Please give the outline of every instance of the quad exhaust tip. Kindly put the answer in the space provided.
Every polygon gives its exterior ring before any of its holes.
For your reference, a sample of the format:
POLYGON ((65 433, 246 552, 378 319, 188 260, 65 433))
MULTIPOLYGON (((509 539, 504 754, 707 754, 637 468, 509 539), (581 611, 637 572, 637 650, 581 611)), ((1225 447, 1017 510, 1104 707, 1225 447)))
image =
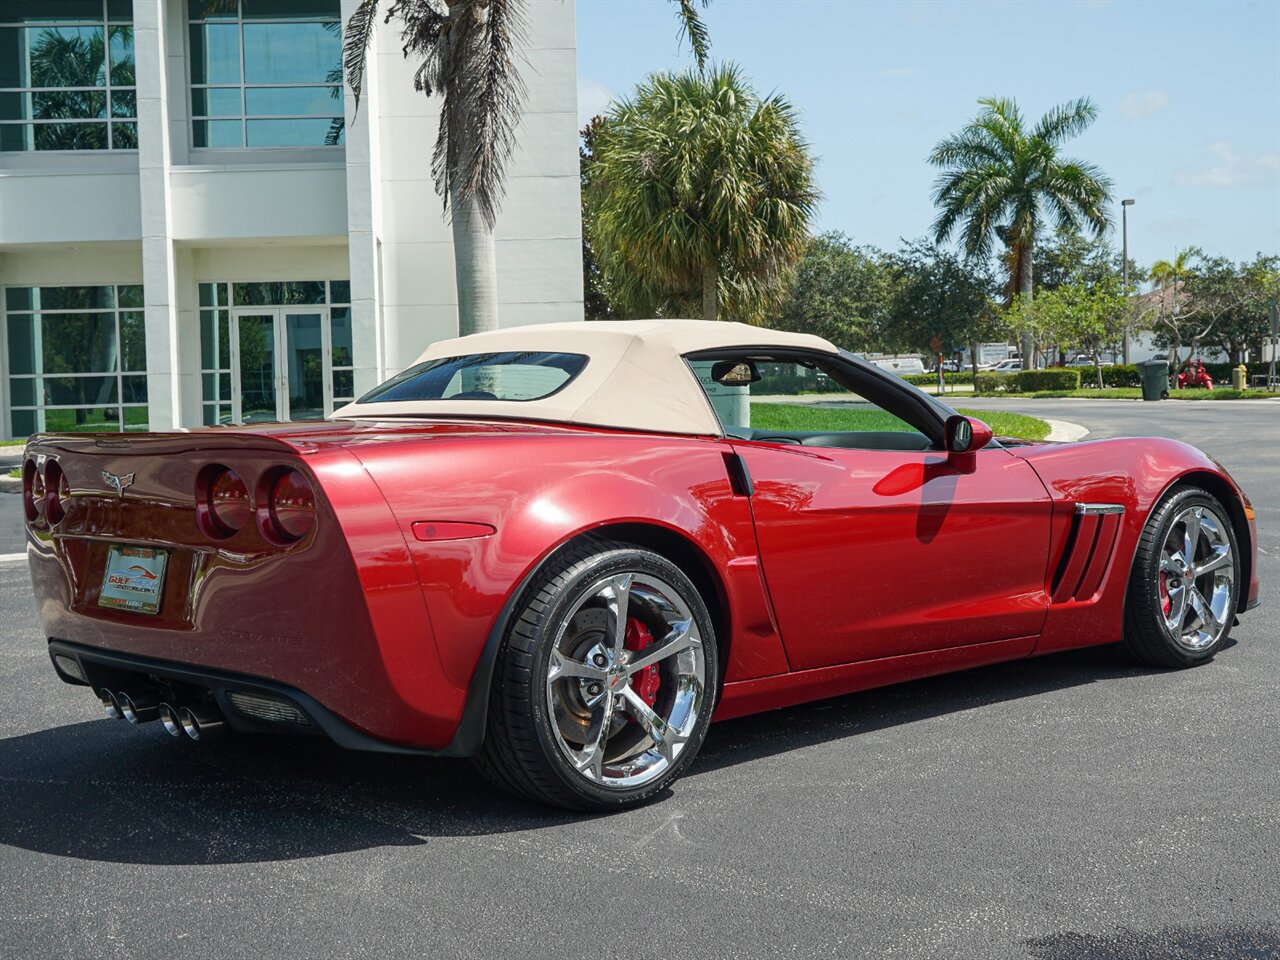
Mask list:
POLYGON ((100 699, 104 712, 109 719, 123 719, 124 715, 121 706, 113 692, 104 687, 98 691, 100 699))
POLYGON ((188 737, 194 741, 199 741, 212 739, 224 732, 225 722, 219 712, 212 708, 204 706, 181 707, 178 712, 178 718, 182 728, 188 737))
POLYGON ((158 715, 167 733, 176 738, 183 737, 184 731, 178 713, 178 709, 168 703, 160 703, 158 707, 158 715))
POLYGON ((159 699, 151 694, 143 692, 130 693, 125 690, 117 693, 115 698, 121 713, 126 720, 132 724, 137 724, 157 719, 159 715, 159 699))

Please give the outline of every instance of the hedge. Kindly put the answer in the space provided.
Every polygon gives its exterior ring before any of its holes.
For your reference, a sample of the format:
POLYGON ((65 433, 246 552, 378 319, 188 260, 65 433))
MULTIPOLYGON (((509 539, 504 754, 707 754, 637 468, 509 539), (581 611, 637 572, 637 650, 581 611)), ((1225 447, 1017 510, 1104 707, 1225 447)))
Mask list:
POLYGON ((1013 374, 1008 374, 980 371, 977 375, 975 382, 975 392, 980 393, 1007 392, 1018 392, 1018 386, 1013 374))
POLYGON ((1069 390, 1080 389, 1081 379, 1081 370, 1074 368, 1047 368, 1043 369, 1018 371, 1013 376, 1020 392, 1069 390))
MULTIPOLYGON (((902 378, 915 386, 932 386, 937 384, 937 372, 924 374, 912 374, 902 378)), ((972 371, 944 373, 945 383, 954 385, 961 384, 973 384, 973 375, 972 371)))

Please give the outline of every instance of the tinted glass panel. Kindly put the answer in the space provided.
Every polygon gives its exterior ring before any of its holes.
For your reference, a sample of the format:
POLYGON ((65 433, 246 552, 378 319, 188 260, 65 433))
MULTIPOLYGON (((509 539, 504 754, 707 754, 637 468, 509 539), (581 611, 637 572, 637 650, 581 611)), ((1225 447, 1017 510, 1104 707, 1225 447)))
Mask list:
POLYGON ((99 372, 113 372, 119 370, 114 313, 94 313, 90 314, 39 314, 42 348, 43 370, 46 374, 60 372, 76 373, 99 372))
POLYGON ((37 151, 67 151, 108 149, 107 128, 105 124, 89 123, 47 123, 34 125, 30 128, 32 137, 32 148, 37 151))
POLYGON ((239 34, 240 28, 238 24, 210 24, 206 25, 193 25, 190 29, 192 83, 235 84, 240 82, 240 51, 239 34))
POLYGON ((188 17, 190 21, 205 20, 219 20, 236 19, 238 15, 237 3, 233 0, 188 0, 188 17))
POLYGON ((352 328, 349 308, 332 308, 331 313, 331 329, 332 363, 334 367, 352 366, 352 328))
POLYGON ((39 87, 73 87, 100 86, 105 83, 105 27, 100 26, 54 26, 4 29, 6 36, 0 39, 0 56, 5 62, 0 71, 5 85, 39 87), (10 82, 16 76, 18 83, 10 82))
POLYGON ((36 353, 38 339, 35 331, 36 318, 31 315, 8 316, 7 323, 9 370, 11 374, 32 374, 37 372, 36 353))
POLYGON ((141 285, 124 285, 117 287, 118 303, 121 308, 140 308, 144 305, 143 288, 141 285))
POLYGON ((315 86, 311 87, 249 87, 245 89, 245 112, 251 116, 299 115, 308 116, 327 116, 342 109, 341 88, 332 86, 315 86))
POLYGON ((135 118, 137 113, 136 98, 136 92, 132 90, 113 90, 111 97, 112 118, 135 118))
POLYGON ((30 110, 33 119, 44 120, 63 120, 100 118, 105 117, 106 103, 106 93, 94 91, 58 91, 29 93, 30 110))
POLYGON ((244 42, 245 82, 252 84, 311 83, 340 82, 341 33, 321 23, 244 23, 244 42))
POLYGON ((201 364, 204 369, 217 370, 229 370, 231 361, 230 354, 229 315, 227 311, 203 310, 201 314, 201 364))
POLYGON ((37 406, 37 380, 33 378, 12 377, 10 381, 10 403, 15 406, 37 406))
POLYGON ((340 0, 243 0, 243 14, 245 19, 337 19, 340 14, 340 0))
POLYGON ((327 119, 295 119, 249 120, 246 124, 246 145, 250 147, 297 147, 334 145, 342 143, 344 139, 341 118, 327 119))
MULTIPOLYGON (((67 409, 57 410, 51 409, 44 411, 45 425, 43 429, 48 432, 111 432, 120 430, 120 409, 113 401, 111 406, 86 409, 67 409)), ((143 410, 139 413, 145 423, 146 412, 143 410)))
POLYGON ((342 401, 348 401, 354 396, 354 373, 350 370, 334 370, 333 375, 333 395, 335 403, 342 401))
MULTIPOLYGON (((10 23, 57 22, 85 22, 90 23, 101 21, 103 12, 102 0, 0 0, 0 22, 10 23)), ((117 8, 115 12, 119 14, 122 0, 112 0, 112 6, 117 8)), ((131 5, 128 9, 131 16, 131 5)))
POLYGON ((124 123, 112 123, 111 128, 111 145, 113 149, 136 149, 138 141, 137 124, 133 121, 124 123))
POLYGON ((350 303, 350 281, 330 281, 330 302, 335 304, 350 303))
POLYGON ((118 402, 118 391, 119 385, 117 377, 44 377, 43 382, 45 404, 61 406, 112 404, 118 402))
POLYGON ((241 87, 233 88, 198 88, 192 90, 192 107, 194 116, 228 117, 239 117, 242 112, 242 96, 241 87))
POLYGON ((147 399, 147 377, 143 375, 126 375, 121 378, 122 390, 122 403, 145 403, 147 399))
POLYGON ((109 32, 109 57, 111 73, 111 82, 113 86, 134 86, 136 79, 133 40, 133 29, 128 27, 110 27, 109 32))
POLYGON ((361 397, 361 402, 419 401, 440 399, 525 401, 549 396, 564 387, 585 367, 588 357, 576 354, 541 352, 488 353, 433 360, 415 365, 361 397))
POLYGON ((145 326, 144 314, 140 311, 129 311, 120 313, 120 333, 122 344, 122 369, 126 371, 146 371, 145 326))
POLYGON ((242 123, 239 119, 212 121, 198 120, 193 123, 193 146, 200 148, 225 148, 242 146, 242 123))
POLYGON ((236 306, 283 305, 324 304, 325 300, 325 285, 323 281, 240 283, 234 284, 233 298, 236 306))

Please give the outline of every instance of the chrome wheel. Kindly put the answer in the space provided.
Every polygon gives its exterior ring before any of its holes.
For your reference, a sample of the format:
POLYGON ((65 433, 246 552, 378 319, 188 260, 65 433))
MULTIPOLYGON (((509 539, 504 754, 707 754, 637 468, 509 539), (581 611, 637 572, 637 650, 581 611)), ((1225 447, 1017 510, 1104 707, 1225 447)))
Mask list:
POLYGON ((677 587, 652 573, 617 572, 590 583, 572 602, 550 649, 546 674, 547 705, 559 749, 578 773, 599 786, 621 790, 645 785, 663 776, 677 761, 695 731, 706 690, 706 655, 698 622, 677 587))
POLYGON ((1213 646, 1222 636, 1230 621, 1235 600, 1235 559, 1227 521, 1208 505, 1189 505, 1175 516, 1161 547, 1158 581, 1159 601, 1164 624, 1174 642, 1190 651, 1201 651, 1213 646))

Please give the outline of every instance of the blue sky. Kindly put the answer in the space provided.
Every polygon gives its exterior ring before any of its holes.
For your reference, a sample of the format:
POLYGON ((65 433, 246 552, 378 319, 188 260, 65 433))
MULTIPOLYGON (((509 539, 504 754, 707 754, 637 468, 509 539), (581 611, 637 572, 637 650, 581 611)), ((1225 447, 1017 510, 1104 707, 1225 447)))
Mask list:
MULTIPOLYGON (((845 2, 841 0, 713 0, 703 15, 711 33, 714 58, 738 61, 761 93, 782 92, 797 106, 818 164, 822 200, 817 228, 842 230, 858 242, 893 249, 901 237, 923 236, 934 216, 929 193, 935 172, 924 160, 935 143, 971 118, 982 95, 1012 96, 1032 121, 1055 103, 1089 95, 1101 109, 1097 124, 1067 146, 1066 153, 1098 163, 1114 182, 1116 198, 1135 198, 1129 219, 1130 256, 1147 265, 1191 244, 1238 260, 1280 251, 1280 2, 1140 2, 1136 0, 1026 0, 1022 2, 845 2)), ((679 43, 673 5, 665 0, 577 0, 580 115, 590 117, 655 69, 682 69, 692 62, 687 46, 679 43)), ((1114 241, 1119 245, 1119 207, 1114 241)))

